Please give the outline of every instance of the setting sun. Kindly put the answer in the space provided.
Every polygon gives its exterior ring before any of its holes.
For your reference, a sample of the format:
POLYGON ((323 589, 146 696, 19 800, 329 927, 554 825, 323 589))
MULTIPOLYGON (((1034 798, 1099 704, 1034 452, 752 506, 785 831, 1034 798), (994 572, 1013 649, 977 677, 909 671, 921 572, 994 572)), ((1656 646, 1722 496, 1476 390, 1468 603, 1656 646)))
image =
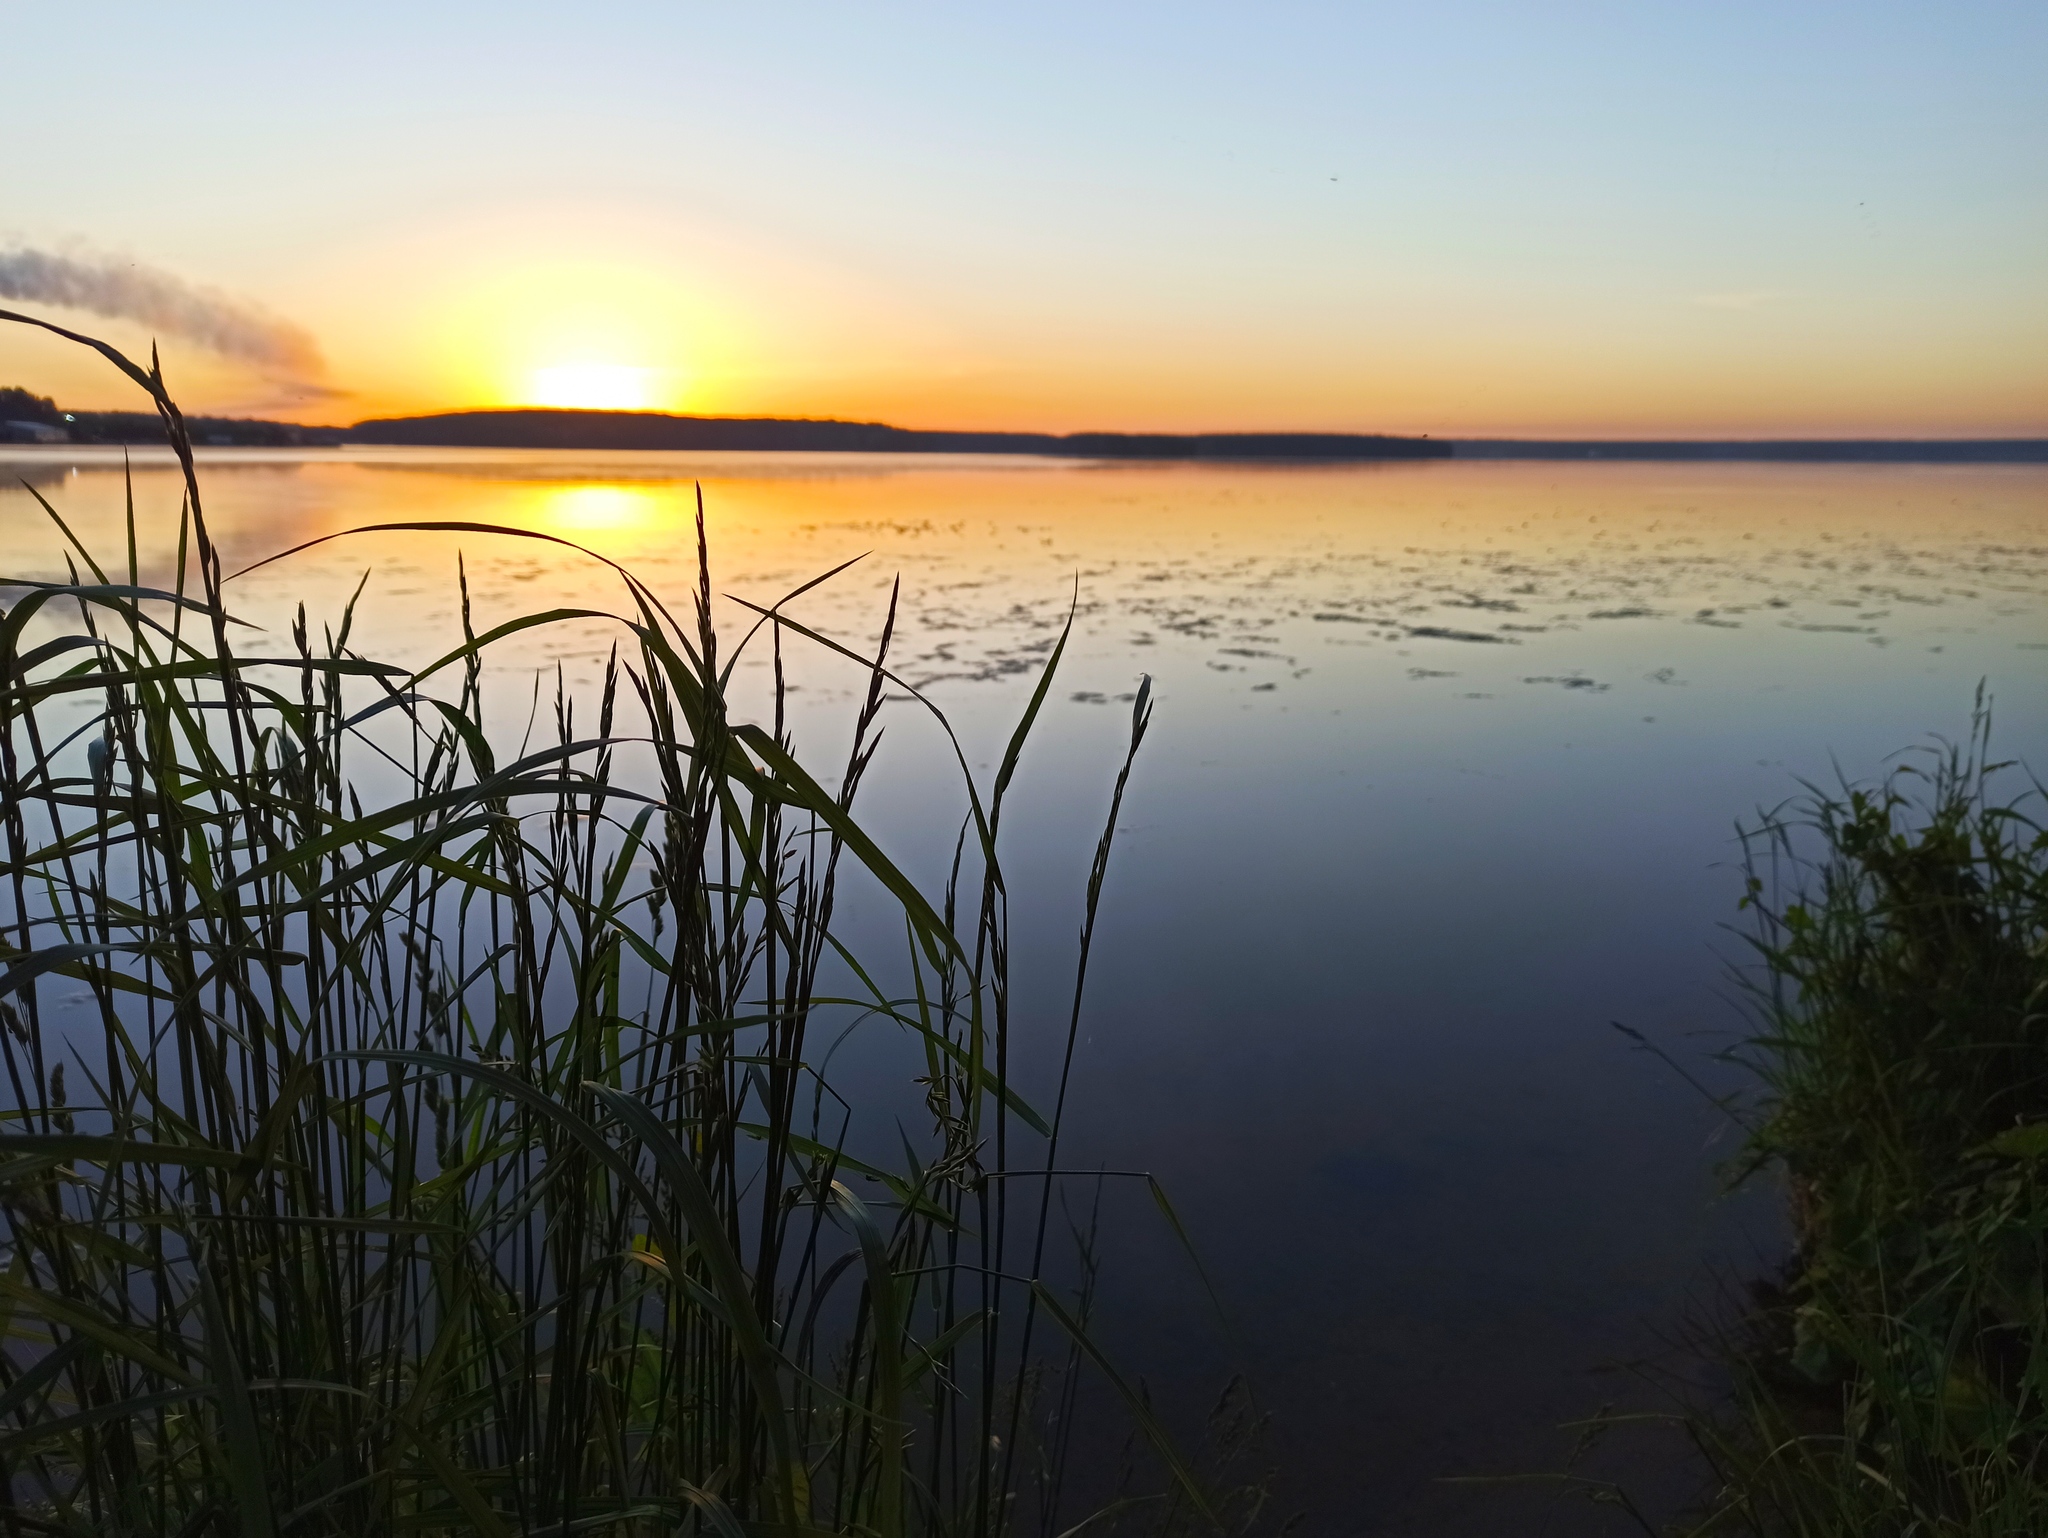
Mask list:
POLYGON ((528 395, 533 406, 581 409, 644 410, 653 405, 653 369, 606 363, 572 363, 539 368, 532 373, 528 395))

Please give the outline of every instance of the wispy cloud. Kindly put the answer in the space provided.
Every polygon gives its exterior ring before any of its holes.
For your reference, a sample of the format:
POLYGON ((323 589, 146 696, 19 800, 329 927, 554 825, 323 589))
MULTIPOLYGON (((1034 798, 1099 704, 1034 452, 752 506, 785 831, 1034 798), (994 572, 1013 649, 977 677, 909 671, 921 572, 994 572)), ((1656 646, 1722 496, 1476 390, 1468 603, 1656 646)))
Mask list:
POLYGON ((315 394, 328 393, 318 383, 326 368, 316 343, 307 331, 219 290, 194 285, 173 274, 121 258, 59 254, 29 247, 0 251, 0 298, 48 304, 134 322, 197 344, 224 357, 249 364, 278 380, 315 394))
POLYGON ((1788 297, 1786 291, 1771 289, 1750 290, 1693 295, 1687 302, 1696 307, 1728 311, 1752 311, 1772 302, 1788 297))

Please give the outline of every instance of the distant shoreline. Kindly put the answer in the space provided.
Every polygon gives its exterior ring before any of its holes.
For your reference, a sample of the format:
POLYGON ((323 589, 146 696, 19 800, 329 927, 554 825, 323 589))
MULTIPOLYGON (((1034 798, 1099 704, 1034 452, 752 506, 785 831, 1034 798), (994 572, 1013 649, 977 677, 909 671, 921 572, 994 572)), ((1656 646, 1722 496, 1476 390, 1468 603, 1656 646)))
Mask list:
POLYGON ((1451 440, 1454 458, 1468 460, 1581 460, 1937 464, 2048 464, 2048 438, 2013 439, 1896 439, 1662 440, 1658 441, 1594 440, 1571 441, 1491 439, 1451 440))
MULTIPOLYGON (((194 442, 203 447, 316 448, 354 445, 543 450, 736 451, 766 453, 996 454, 1111 461, 1319 463, 1459 459, 1466 460, 1954 464, 2048 464, 2048 438, 1948 439, 1601 440, 1453 439, 1392 435, 1329 433, 1065 434, 904 429, 883 424, 819 419, 697 417, 657 413, 535 409, 460 412, 364 421, 349 427, 325 427, 233 418, 188 418, 194 442)), ((164 443, 162 425, 148 413, 78 413, 61 417, 63 438, 52 441, 42 424, 0 423, 0 442, 131 444, 164 443)))
POLYGON ((348 442, 388 445, 569 449, 734 450, 769 452, 1003 454, 1078 459, 1149 460, 1281 460, 1304 461, 1448 458, 1449 443, 1420 437, 1322 433, 1143 434, 1088 432, 1061 435, 1021 432, 914 430, 875 423, 779 418, 718 418, 630 412, 508 410, 468 412, 361 422, 348 431, 348 442))

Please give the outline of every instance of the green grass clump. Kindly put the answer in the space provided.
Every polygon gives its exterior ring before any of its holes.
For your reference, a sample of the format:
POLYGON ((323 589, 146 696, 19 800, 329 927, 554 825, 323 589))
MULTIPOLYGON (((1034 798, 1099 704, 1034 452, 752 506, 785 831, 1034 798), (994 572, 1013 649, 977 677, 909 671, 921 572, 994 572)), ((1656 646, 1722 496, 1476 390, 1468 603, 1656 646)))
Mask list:
POLYGON ((2048 1533, 2048 845, 2040 787, 1988 756, 1988 715, 1981 704, 1970 740, 1900 766, 1878 787, 1815 797, 1750 834, 1750 903, 1757 915, 1765 1029, 1749 1045, 1766 1094, 1749 1146, 1755 1166, 1781 1169, 1788 1183, 1798 1247, 1783 1288, 1770 1291, 1737 1364, 1737 1414, 1700 1429, 1724 1483, 1713 1516, 1701 1530, 1783 1534, 2012 1535, 2048 1533))
MULTIPOLYGON (((125 570, 71 540, 72 581, 15 583, 0 622, 0 1515, 9 1533, 99 1535, 674 1534, 1001 1534, 1026 1523, 1056 1532, 1068 1423, 1043 1436, 1050 1374, 1099 1358, 1076 1303, 1044 1282, 1060 1123, 1019 1096, 999 832, 1007 790, 1061 654, 1057 647, 989 787, 961 771, 969 808, 948 886, 931 899, 893 865, 853 815, 890 690, 887 626, 835 788, 803 768, 782 725, 735 720, 725 698, 737 654, 715 630, 699 514, 699 583, 680 616, 624 571, 619 615, 552 612, 473 632, 427 668, 397 668, 360 652, 347 615, 323 637, 302 613, 284 646, 234 619, 182 420, 159 375, 91 342, 152 396, 185 472, 177 574, 156 588, 138 570, 132 498, 125 570), (556 691, 552 718, 515 746, 493 739, 484 702, 489 648, 533 625, 612 620, 620 638, 594 699, 556 691), (897 1157, 864 1165, 847 1144, 852 1117, 819 1065, 854 1027, 905 1035, 921 1063, 897 1157), (855 957, 834 929, 835 904, 852 876, 905 939, 900 955, 855 957), (38 645, 37 615, 65 621, 38 645)), ((1133 1391, 1125 1395, 1187 1513, 1210 1508, 1133 1391)), ((1126 776, 1127 757, 1089 880, 1072 1020, 1126 776)), ((767 609, 741 647, 799 637, 845 651, 767 609)), ((1149 717, 1141 688, 1128 745, 1135 756, 1149 717)))

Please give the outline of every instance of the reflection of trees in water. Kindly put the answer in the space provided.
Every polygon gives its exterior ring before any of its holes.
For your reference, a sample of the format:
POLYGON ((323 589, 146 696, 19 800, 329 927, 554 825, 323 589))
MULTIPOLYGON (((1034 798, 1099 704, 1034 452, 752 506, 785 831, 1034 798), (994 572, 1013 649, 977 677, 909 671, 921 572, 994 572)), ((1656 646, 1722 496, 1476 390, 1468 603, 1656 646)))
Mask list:
POLYGON ((23 485, 45 493, 64 482, 73 473, 70 465, 43 458, 0 461, 0 472, 4 472, 4 482, 0 482, 0 498, 12 493, 20 496, 23 485))

